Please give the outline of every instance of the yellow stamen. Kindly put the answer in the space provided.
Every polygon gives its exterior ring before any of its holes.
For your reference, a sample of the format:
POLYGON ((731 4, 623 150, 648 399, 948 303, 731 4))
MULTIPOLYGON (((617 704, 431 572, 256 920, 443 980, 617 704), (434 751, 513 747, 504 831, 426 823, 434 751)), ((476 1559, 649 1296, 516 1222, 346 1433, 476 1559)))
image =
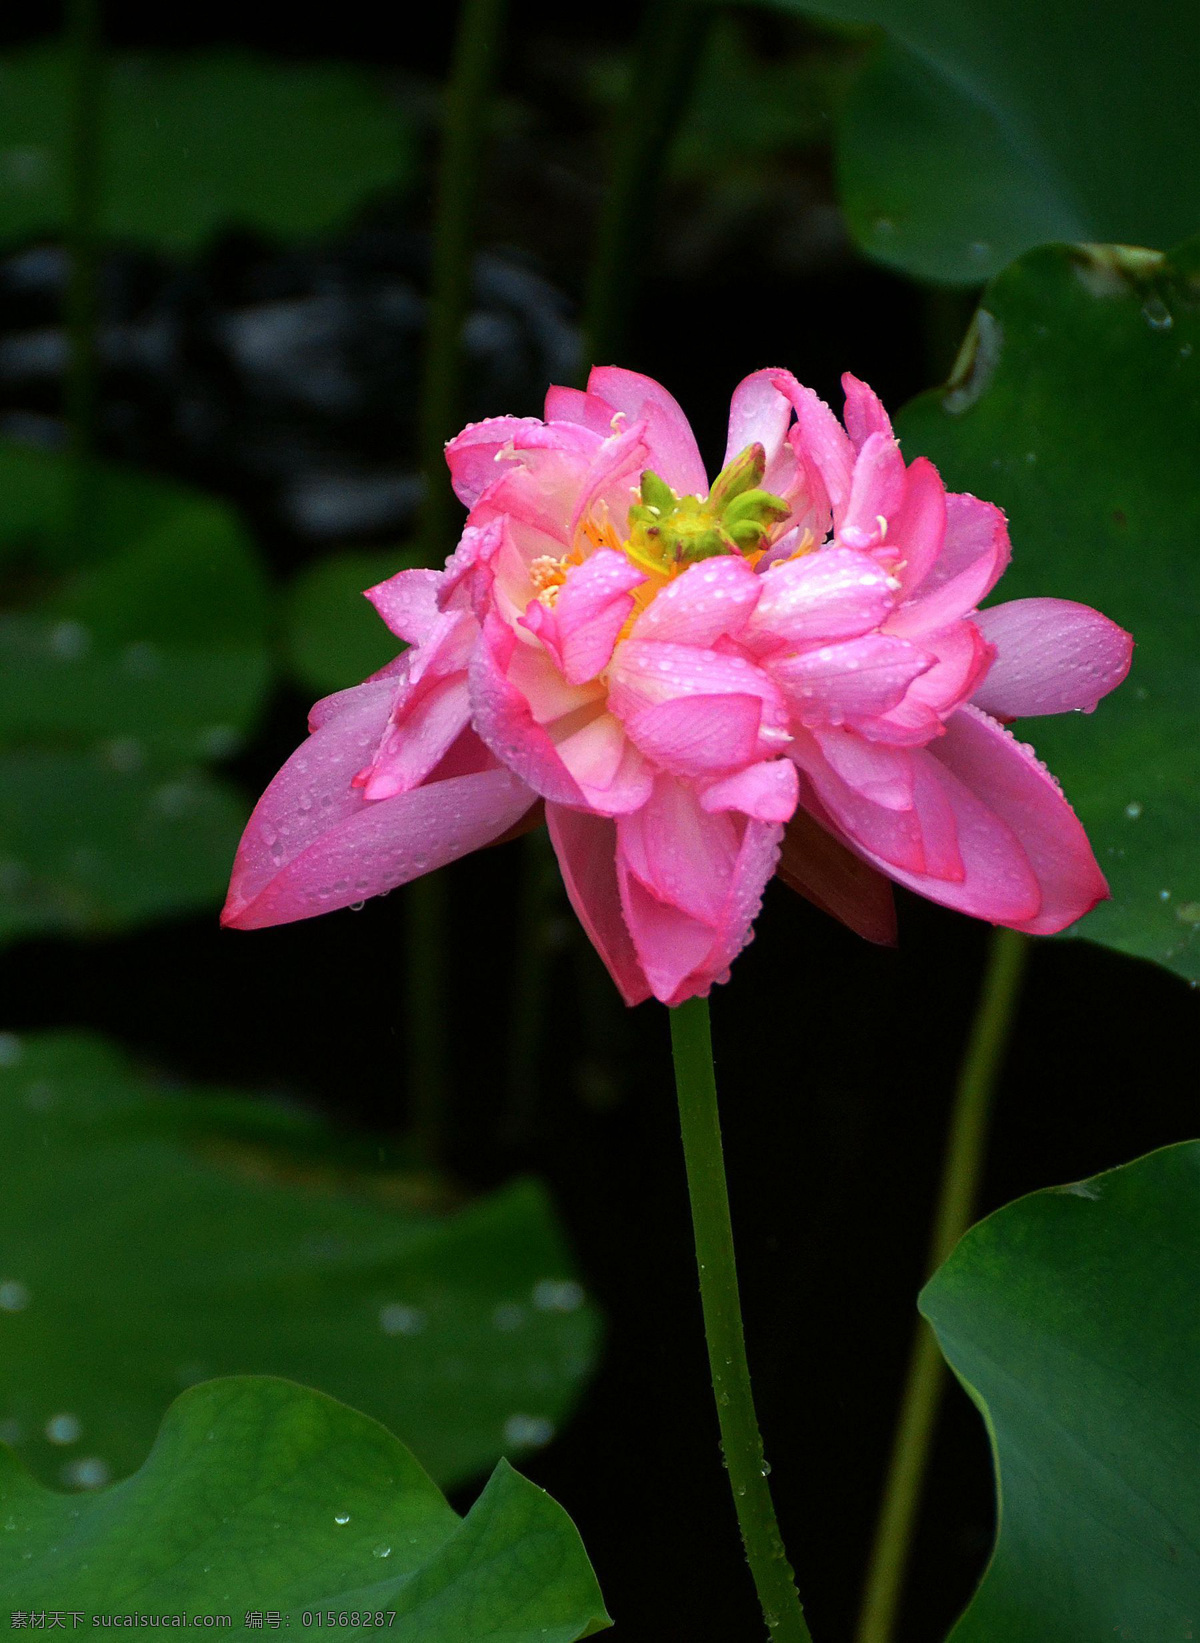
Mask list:
MULTIPOLYGON (((629 536, 623 539, 614 527, 603 499, 579 523, 572 551, 560 559, 546 554, 531 561, 529 572, 536 600, 552 608, 571 568, 603 547, 624 554, 647 578, 630 592, 634 606, 618 638, 626 639, 641 614, 665 587, 699 558, 710 556, 707 536, 721 531, 723 516, 740 503, 755 528, 741 533, 748 539, 736 546, 731 539, 729 548, 753 568, 763 558, 787 508, 779 499, 746 487, 761 479, 762 455, 759 447, 750 447, 713 485, 720 513, 698 497, 678 497, 656 474, 645 473, 631 513, 629 536), (673 535, 670 542, 663 541, 658 526, 669 514, 673 535), (698 552, 689 552, 693 537, 698 552), (726 498, 721 484, 732 493, 726 498)), ((814 550, 817 543, 807 528, 788 559, 796 559, 814 550)))
POLYGON ((550 555, 542 555, 534 559, 529 565, 529 574, 536 599, 545 606, 552 607, 556 600, 561 586, 565 583, 567 574, 572 562, 568 557, 556 558, 550 555))
MULTIPOLYGON (((603 509, 603 518, 598 521, 589 515, 581 522, 580 531, 587 541, 591 549, 606 547, 618 552, 625 551, 625 545, 619 537, 607 514, 607 509, 603 509)), ((577 546, 576 555, 581 557, 577 546)))

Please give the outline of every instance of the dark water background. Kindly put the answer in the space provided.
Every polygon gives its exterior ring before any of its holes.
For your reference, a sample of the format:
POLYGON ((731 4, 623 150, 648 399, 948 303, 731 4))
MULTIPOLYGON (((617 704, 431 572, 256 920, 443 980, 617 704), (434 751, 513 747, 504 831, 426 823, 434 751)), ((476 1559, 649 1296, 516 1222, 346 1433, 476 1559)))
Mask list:
MULTIPOLYGON (((818 1639, 848 1639, 919 1288, 947 1105, 983 959, 985 929, 900 893, 901 948, 870 948, 773 884, 753 943, 714 1002, 714 1027, 749 1343, 777 1503, 818 1639)), ((453 917, 453 1168, 479 1188, 526 1170, 549 1180, 585 1277, 609 1316, 608 1352, 576 1418, 549 1448, 522 1463, 575 1517, 626 1643, 732 1643, 761 1635, 716 1451, 662 1010, 622 1011, 569 926, 556 927, 545 1046, 531 1106, 515 1113, 506 1077, 518 844, 447 869, 453 917)), ((208 917, 95 944, 28 943, 0 959, 0 987, 15 1028, 79 1023, 114 1035, 151 1063, 182 1075, 297 1096, 354 1125, 394 1133, 405 1114, 403 896, 364 909, 253 936, 220 933, 208 917)), ((720 229, 702 189, 675 188, 647 232, 641 297, 623 362, 660 378, 685 404, 709 459, 719 458, 729 391, 745 372, 783 363, 830 398, 843 368, 867 378, 894 408, 945 370, 944 303, 855 257, 836 228, 826 154, 816 150, 778 181, 777 205, 797 212, 788 234, 720 229)), ((1078 942, 1042 942, 1034 956, 998 1104, 982 1209, 1194 1134, 1194 1077, 1181 1077, 1175 1044, 1195 1041, 1197 996, 1157 969, 1078 942)), ((627 44, 638 8, 514 4, 502 89, 526 117, 494 142, 480 216, 482 244, 577 303, 603 174, 596 122, 571 80, 591 58, 627 44)), ((348 6, 291 12, 223 0, 184 8, 109 0, 106 27, 115 45, 243 44, 302 57, 338 56, 386 65, 417 86, 434 86, 446 68, 454 8, 348 6)), ((902 1634, 906 1643, 941 1639, 977 1580, 991 1540, 991 1485, 985 1435, 965 1396, 952 1392, 941 1425, 902 1634)), ((289 523, 234 450, 214 453, 165 440, 158 464, 225 490, 248 506, 281 573, 331 546, 289 523)), ((288 265, 299 285, 352 252, 350 232, 299 253, 231 241, 191 267, 218 307, 249 300, 228 271, 288 265)), ((339 450, 381 462, 381 425, 401 444, 414 376, 399 354, 394 392, 377 382, 359 431, 335 430, 339 450)), ((300 738, 307 701, 284 690, 237 774, 256 792, 300 738)), ((285 405, 276 432, 301 473, 312 441, 335 436, 285 405)), ((428 222, 428 188, 383 219, 389 233, 419 236, 428 222)), ((51 9, 31 5, 6 20, 7 40, 43 34, 56 22, 51 9)), ((121 450, 125 424, 108 428, 106 446, 121 450)), ((513 320, 514 348, 530 328, 513 320)))

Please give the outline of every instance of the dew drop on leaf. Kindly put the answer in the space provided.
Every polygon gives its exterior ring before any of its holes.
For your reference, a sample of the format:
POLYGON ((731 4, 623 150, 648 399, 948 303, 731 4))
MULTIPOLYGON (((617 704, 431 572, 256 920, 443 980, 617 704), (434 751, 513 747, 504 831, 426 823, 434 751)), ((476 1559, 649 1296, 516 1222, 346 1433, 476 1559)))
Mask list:
POLYGON ((1153 330, 1166 330, 1171 328, 1173 324, 1173 317, 1166 305, 1160 297, 1152 297, 1143 305, 1142 314, 1153 330))
POLYGON ((27 1287, 18 1280, 4 1280, 0 1285, 0 1310, 8 1312, 20 1312, 28 1305, 30 1297, 27 1287))
POLYGON ((70 1413, 60 1413, 50 1418, 46 1423, 45 1436, 52 1444, 66 1445, 76 1442, 81 1435, 82 1427, 78 1417, 70 1413))

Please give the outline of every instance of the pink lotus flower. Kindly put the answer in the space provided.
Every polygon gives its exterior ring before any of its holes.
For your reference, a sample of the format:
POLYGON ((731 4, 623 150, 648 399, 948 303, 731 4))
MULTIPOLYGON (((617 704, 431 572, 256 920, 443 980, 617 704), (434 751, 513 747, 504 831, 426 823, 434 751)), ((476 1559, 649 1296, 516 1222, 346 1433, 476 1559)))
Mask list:
POLYGON ((244 929, 297 920, 386 891, 514 830, 540 799, 571 902, 626 1000, 677 1003, 727 978, 774 871, 872 940, 892 939, 891 879, 981 919, 1035 934, 1061 930, 1108 894, 1084 831, 1051 775, 1004 726, 1013 717, 1092 708, 1129 670, 1131 638, 1097 611, 1060 599, 1030 599, 978 610, 1010 558, 1005 516, 994 505, 947 491, 927 459, 905 464, 881 403, 866 385, 847 375, 845 424, 785 370, 761 370, 733 394, 725 469, 710 488, 689 423, 666 390, 637 373, 594 369, 586 392, 551 388, 543 420, 502 417, 468 427, 446 450, 456 491, 470 511, 460 544, 443 569, 405 571, 367 593, 385 622, 410 647, 371 680, 316 704, 307 740, 268 787, 244 832, 223 921, 244 929))

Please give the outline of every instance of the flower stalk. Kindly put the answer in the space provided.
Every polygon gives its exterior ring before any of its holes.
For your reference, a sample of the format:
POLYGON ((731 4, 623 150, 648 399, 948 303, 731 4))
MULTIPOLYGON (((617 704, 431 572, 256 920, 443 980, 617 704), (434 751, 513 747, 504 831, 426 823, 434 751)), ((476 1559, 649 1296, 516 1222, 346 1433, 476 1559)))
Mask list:
POLYGON ((706 1339, 723 1453, 746 1555, 772 1643, 812 1643, 781 1537, 771 1496, 746 1355, 718 1111, 707 999, 694 997, 670 1010, 674 1066, 706 1339))
MULTIPOLYGON (((1026 936, 1000 928, 992 936, 989 957, 955 1092, 928 1261, 930 1274, 943 1264, 971 1223, 982 1175, 992 1099, 1011 1033, 1029 946, 1026 936)), ((855 1643, 892 1643, 947 1372, 933 1332, 923 1319, 917 1321, 855 1643)))

